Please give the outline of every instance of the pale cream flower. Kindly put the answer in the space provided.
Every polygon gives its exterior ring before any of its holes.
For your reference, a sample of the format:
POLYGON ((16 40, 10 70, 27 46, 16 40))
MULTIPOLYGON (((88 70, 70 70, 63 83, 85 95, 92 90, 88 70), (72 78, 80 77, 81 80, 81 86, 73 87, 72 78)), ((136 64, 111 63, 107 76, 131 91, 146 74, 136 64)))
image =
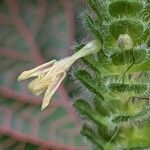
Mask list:
POLYGON ((46 108, 48 106, 51 99, 53 95, 65 77, 66 76, 66 72, 76 60, 80 59, 80 58, 93 53, 99 51, 101 47, 101 45, 99 42, 95 41, 92 41, 90 42, 82 48, 82 49, 71 56, 65 58, 59 61, 53 60, 28 71, 24 71, 18 78, 18 81, 27 79, 32 77, 36 77, 35 79, 28 84, 28 88, 31 92, 32 94, 36 95, 40 95, 44 92, 45 92, 42 104, 42 110, 46 108))

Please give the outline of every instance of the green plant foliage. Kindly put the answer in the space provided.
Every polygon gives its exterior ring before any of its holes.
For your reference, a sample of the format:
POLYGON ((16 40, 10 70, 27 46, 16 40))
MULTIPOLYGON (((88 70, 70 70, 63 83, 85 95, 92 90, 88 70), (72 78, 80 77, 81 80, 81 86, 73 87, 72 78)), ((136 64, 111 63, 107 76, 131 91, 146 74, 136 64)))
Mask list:
POLYGON ((141 93, 142 93, 147 90, 147 85, 145 84, 130 84, 132 85, 121 83, 122 84, 118 83, 113 83, 109 85, 109 90, 113 92, 118 92, 119 93, 126 92, 141 93))
POLYGON ((82 129, 81 134, 85 136, 95 144, 99 149, 100 150, 104 150, 104 149, 101 144, 101 141, 98 136, 95 132, 96 131, 92 131, 94 130, 88 127, 84 126, 82 129))
POLYGON ((119 65, 131 64, 133 61, 134 60, 136 61, 133 63, 137 64, 140 63, 145 60, 147 52, 145 51, 147 50, 143 50, 141 49, 139 50, 128 50, 120 51, 116 52, 111 56, 113 64, 118 66, 119 65))
MULTIPOLYGON (((92 38, 97 40, 102 43, 102 49, 95 55, 91 55, 81 59, 86 66, 86 69, 80 69, 75 72, 76 79, 80 81, 83 86, 90 92, 92 96, 89 101, 84 99, 79 99, 74 102, 74 106, 80 114, 84 121, 81 132, 93 145, 93 149, 100 150, 146 150, 150 149, 150 101, 149 97, 150 87, 150 32, 150 1, 146 0, 89 0, 89 9, 84 12, 84 17, 87 29, 92 36, 92 38)), ((77 51, 85 45, 83 44, 76 46, 77 51)))
POLYGON ((131 115, 119 115, 113 118, 115 119, 111 120, 115 123, 119 124, 119 123, 123 124, 124 123, 128 124, 135 125, 135 126, 144 122, 145 121, 147 121, 150 117, 150 107, 146 108, 145 108, 139 112, 131 115))
POLYGON ((138 1, 130 0, 125 1, 121 0, 120 0, 110 3, 109 7, 109 11, 110 15, 117 17, 126 15, 130 15, 134 16, 136 14, 134 13, 138 13, 142 10, 143 6, 143 3, 139 1, 138 3, 138 1))
POLYGON ((131 37, 135 43, 141 41, 141 38, 140 38, 144 30, 144 27, 142 23, 138 20, 133 20, 129 18, 124 18, 126 19, 115 19, 110 23, 109 30, 112 36, 116 39, 118 39, 119 35, 122 34, 128 33, 131 37))

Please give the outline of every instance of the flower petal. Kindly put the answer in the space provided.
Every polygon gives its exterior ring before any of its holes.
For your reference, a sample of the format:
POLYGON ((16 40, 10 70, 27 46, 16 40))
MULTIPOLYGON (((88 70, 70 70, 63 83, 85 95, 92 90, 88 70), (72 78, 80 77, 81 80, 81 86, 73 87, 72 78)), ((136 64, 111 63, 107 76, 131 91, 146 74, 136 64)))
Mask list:
POLYGON ((62 73, 57 75, 55 81, 49 85, 49 86, 45 93, 42 104, 42 109, 41 107, 42 110, 46 108, 48 106, 51 99, 53 95, 63 80, 65 78, 66 74, 65 72, 62 73))
POLYGON ((40 95, 47 89, 48 85, 49 84, 41 84, 41 79, 37 78, 35 79, 28 84, 28 88, 30 92, 34 95, 39 96, 40 95))
POLYGON ((20 80, 24 80, 28 78, 33 77, 40 76, 48 71, 57 61, 56 60, 52 60, 52 61, 46 63, 35 68, 28 71, 26 71, 22 72, 20 76, 19 76, 17 80, 20 81, 20 80))

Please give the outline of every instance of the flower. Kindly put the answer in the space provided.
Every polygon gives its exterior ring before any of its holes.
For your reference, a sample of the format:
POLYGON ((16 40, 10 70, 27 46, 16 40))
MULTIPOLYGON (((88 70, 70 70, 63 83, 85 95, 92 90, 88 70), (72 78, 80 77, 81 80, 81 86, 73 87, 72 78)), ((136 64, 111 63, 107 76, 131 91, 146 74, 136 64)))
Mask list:
POLYGON ((100 43, 97 41, 91 41, 86 45, 79 51, 74 54, 73 55, 60 60, 59 61, 53 60, 37 67, 28 71, 26 71, 22 72, 20 76, 18 77, 18 81, 24 80, 33 77, 35 77, 35 79, 28 84, 28 88, 32 94, 36 95, 40 95, 45 92, 42 104, 42 110, 46 108, 48 106, 53 95, 63 80, 65 78, 67 70, 71 67, 74 62, 82 57, 83 57, 92 53, 99 51, 101 47, 100 43))

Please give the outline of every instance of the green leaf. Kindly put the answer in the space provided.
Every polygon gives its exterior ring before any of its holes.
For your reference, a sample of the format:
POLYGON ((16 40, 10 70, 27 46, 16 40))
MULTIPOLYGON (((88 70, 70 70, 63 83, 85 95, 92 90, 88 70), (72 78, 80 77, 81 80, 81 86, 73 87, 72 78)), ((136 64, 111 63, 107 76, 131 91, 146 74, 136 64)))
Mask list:
POLYGON ((130 0, 125 1, 117 0, 119 1, 115 1, 111 3, 110 2, 109 8, 109 12, 112 16, 116 17, 125 16, 132 16, 130 15, 134 16, 138 14, 142 9, 143 7, 143 3, 139 1, 138 3, 138 1, 130 0))
POLYGON ((100 8, 101 7, 99 3, 97 2, 95 1, 97 0, 89 0, 89 4, 98 17, 102 22, 102 17, 100 11, 99 7, 100 8))
POLYGON ((95 109, 99 114, 104 115, 104 116, 110 114, 108 113, 110 110, 110 106, 109 105, 106 101, 100 100, 102 99, 96 96, 94 99, 94 105, 95 109))
POLYGON ((143 49, 138 49, 140 50, 125 50, 116 52, 111 55, 111 57, 113 64, 117 66, 122 65, 130 64, 134 62, 134 64, 138 64, 145 60, 147 53, 147 51, 143 49))
POLYGON ((117 40, 118 40, 120 34, 128 34, 134 42, 135 46, 137 44, 141 44, 143 41, 142 37, 141 37, 144 31, 144 26, 140 21, 126 18, 124 19, 119 19, 112 21, 109 27, 110 32, 113 37, 117 40))
POLYGON ((93 20, 91 16, 86 13, 84 14, 86 23, 89 29, 92 33, 94 37, 102 43, 103 43, 103 40, 101 35, 97 26, 93 20))
POLYGON ((113 83, 109 85, 109 89, 113 92, 116 92, 120 93, 125 92, 132 92, 137 94, 141 93, 141 94, 147 91, 148 88, 146 84, 132 84, 128 85, 130 84, 118 83, 113 83))
POLYGON ((127 124, 136 126, 142 124, 143 124, 148 121, 149 121, 150 117, 150 107, 146 107, 144 108, 140 111, 134 114, 130 115, 120 115, 116 116, 112 119, 112 123, 113 121, 115 124, 124 125, 122 124, 127 124))
POLYGON ((81 131, 81 134, 85 136, 85 138, 86 136, 88 140, 89 139, 92 143, 96 144, 96 145, 99 149, 100 150, 104 150, 103 145, 102 147, 102 143, 100 139, 95 132, 95 131, 92 130, 94 129, 84 126, 83 127, 81 131))
POLYGON ((104 98, 101 93, 98 89, 98 88, 94 82, 90 74, 88 73, 84 70, 78 70, 80 71, 76 72, 75 76, 76 74, 76 76, 80 81, 82 83, 92 92, 95 94, 97 94, 97 96, 101 98, 103 101, 104 99, 104 98))
POLYGON ((84 116, 82 117, 86 117, 89 121, 93 122, 97 125, 103 127, 105 126, 101 123, 101 119, 102 120, 100 115, 96 113, 90 105, 89 103, 84 100, 80 99, 76 100, 74 103, 74 107, 79 110, 79 112, 84 116))

